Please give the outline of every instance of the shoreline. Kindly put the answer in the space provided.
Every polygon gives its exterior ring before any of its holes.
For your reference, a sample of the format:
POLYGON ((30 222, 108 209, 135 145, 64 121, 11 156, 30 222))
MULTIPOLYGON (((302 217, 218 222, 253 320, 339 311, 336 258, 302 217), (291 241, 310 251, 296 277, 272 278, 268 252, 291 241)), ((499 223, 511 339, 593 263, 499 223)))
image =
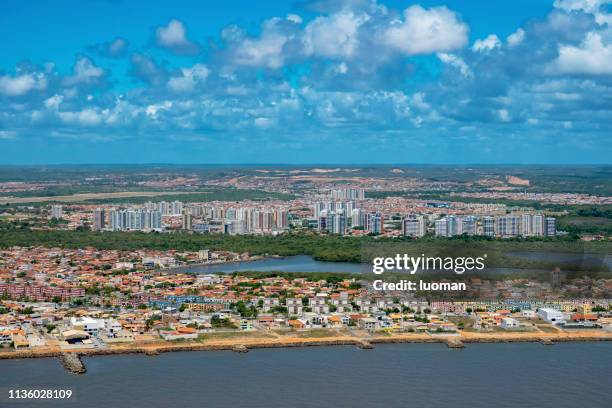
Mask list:
POLYGON ((43 358, 59 357, 67 353, 73 353, 83 357, 107 355, 136 354, 142 354, 153 356, 168 352, 189 351, 234 351, 238 348, 251 349, 305 347, 311 347, 349 345, 367 349, 376 344, 434 343, 445 344, 450 348, 461 348, 465 344, 490 343, 541 343, 546 345, 564 342, 587 342, 612 341, 612 333, 604 332, 600 333, 504 333, 500 334, 462 333, 458 336, 421 334, 363 337, 339 336, 331 336, 326 338, 304 337, 289 337, 281 339, 269 339, 242 337, 233 339, 202 342, 181 342, 164 344, 159 342, 134 345, 118 345, 103 349, 82 349, 64 350, 58 347, 35 350, 0 351, 0 359, 43 358))

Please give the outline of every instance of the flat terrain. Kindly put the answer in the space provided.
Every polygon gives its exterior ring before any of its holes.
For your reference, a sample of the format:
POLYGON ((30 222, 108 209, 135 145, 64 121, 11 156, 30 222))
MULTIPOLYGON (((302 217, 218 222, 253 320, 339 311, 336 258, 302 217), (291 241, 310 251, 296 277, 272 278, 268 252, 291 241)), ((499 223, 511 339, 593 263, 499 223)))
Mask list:
POLYGON ((42 202, 80 202, 89 200, 106 199, 141 197, 152 197, 166 195, 202 194, 202 192, 181 192, 159 191, 149 191, 145 192, 141 191, 127 191, 123 192, 88 193, 86 193, 58 196, 15 197, 0 197, 0 205, 9 204, 31 203, 42 202))

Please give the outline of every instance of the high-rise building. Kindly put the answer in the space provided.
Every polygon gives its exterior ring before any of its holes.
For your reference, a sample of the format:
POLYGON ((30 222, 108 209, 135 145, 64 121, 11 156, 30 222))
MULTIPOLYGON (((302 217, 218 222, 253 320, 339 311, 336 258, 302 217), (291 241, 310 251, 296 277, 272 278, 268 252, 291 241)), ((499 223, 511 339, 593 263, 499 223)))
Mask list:
POLYGON ((384 231, 384 219, 381 213, 368 213, 366 219, 366 229, 369 233, 374 234, 382 234, 384 231))
POLYGON ((544 236, 546 231, 545 228, 545 218, 543 214, 535 214, 532 218, 532 233, 536 236, 544 236))
POLYGON ((421 237, 425 236, 426 230, 426 225, 425 218, 421 215, 410 215, 402 220, 402 231, 404 236, 421 237))
POLYGON ((166 215, 170 214, 170 207, 167 202, 163 201, 160 201, 158 205, 158 209, 161 213, 162 215, 166 215))
POLYGON ((228 220, 224 225, 224 232, 225 234, 234 235, 242 234, 246 231, 244 231, 244 226, 245 224, 243 220, 228 220))
POLYGON ((447 223, 447 236, 450 237, 460 234, 460 223, 458 218, 453 215, 451 215, 446 217, 447 223))
POLYGON ((528 236, 533 235, 532 228, 533 226, 532 215, 528 213, 526 213, 521 215, 520 234, 520 235, 524 236, 528 236))
POLYGON ((183 211, 182 218, 182 229, 185 230, 191 230, 192 228, 192 215, 187 211, 183 211))
POLYGON ((495 220, 494 218, 489 216, 485 216, 483 219, 483 232, 482 230, 483 235, 488 236, 495 236, 495 220))
POLYGON ((283 208, 279 208, 281 209, 275 209, 274 212, 274 222, 276 229, 282 230, 288 228, 289 224, 289 214, 287 210, 283 208))
POLYGON ((364 227, 366 222, 365 217, 366 219, 366 215, 360 208, 356 208, 352 210, 351 215, 351 225, 353 228, 356 227, 364 227))
POLYGON ((237 216, 237 210, 234 208, 228 208, 225 215, 226 219, 230 220, 234 220, 238 219, 237 216))
POLYGON ((555 236, 556 234, 556 219, 553 217, 546 217, 545 220, 545 224, 546 224, 545 228, 546 236, 555 236))
POLYGON ((171 215, 181 215, 183 211, 183 203, 179 201, 175 201, 171 203, 171 215))
POLYGON ((159 211, 153 211, 151 212, 150 213, 151 225, 151 229, 154 230, 161 230, 162 228, 162 213, 159 211))
POLYGON ((51 218, 57 219, 61 219, 63 215, 63 209, 61 205, 52 205, 51 208, 51 218))
POLYGON ((475 235, 476 233, 476 217, 472 216, 465 216, 467 217, 463 217, 460 219, 459 228, 460 226, 458 233, 460 234, 475 235))
POLYGON ((512 237, 520 235, 520 228, 521 218, 516 215, 506 215, 502 216, 496 217, 496 235, 503 237, 512 237))
POLYGON ((346 215, 341 211, 336 212, 329 212, 327 220, 327 231, 333 234, 344 235, 346 231, 347 224, 347 220, 346 215))
POLYGON ((97 230, 98 231, 103 229, 106 227, 105 216, 105 210, 100 208, 98 208, 94 210, 93 217, 93 230, 97 230))
POLYGON ((321 215, 322 212, 327 210, 328 208, 325 202, 318 202, 314 204, 314 217, 318 219, 321 215))
POLYGON ((438 236, 448 237, 448 223, 446 218, 442 218, 435 221, 435 235, 438 236))
POLYGON ((318 218, 318 230, 321 231, 327 231, 328 217, 328 213, 327 211, 323 211, 318 218))

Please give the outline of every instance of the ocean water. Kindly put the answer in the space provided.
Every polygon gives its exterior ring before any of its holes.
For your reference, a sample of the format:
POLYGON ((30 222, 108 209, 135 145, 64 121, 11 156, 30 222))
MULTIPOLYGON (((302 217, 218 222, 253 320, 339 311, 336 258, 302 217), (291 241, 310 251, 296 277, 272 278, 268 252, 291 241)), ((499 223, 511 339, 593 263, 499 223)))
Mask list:
POLYGON ((612 343, 605 342, 567 343, 545 346, 536 343, 468 344, 465 349, 451 350, 440 344, 407 344, 377 345, 374 350, 362 350, 352 346, 320 347, 252 350, 246 354, 221 351, 168 353, 152 357, 141 355, 98 356, 83 359, 89 371, 84 375, 73 375, 64 370, 56 359, 0 360, 0 407, 148 407, 418 407, 455 407, 486 408, 499 407, 610 408, 612 404, 612 343), (76 396, 66 401, 34 400, 20 401, 7 399, 9 388, 28 389, 71 388, 76 396))

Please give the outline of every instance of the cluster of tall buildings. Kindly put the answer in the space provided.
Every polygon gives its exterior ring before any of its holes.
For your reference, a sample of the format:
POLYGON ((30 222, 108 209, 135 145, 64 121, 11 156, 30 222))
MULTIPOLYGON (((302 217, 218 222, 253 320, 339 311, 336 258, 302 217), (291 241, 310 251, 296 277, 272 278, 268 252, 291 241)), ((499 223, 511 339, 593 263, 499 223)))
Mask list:
POLYGON ((260 233, 264 234, 283 231, 289 227, 289 217, 287 208, 240 208, 238 209, 228 209, 225 219, 223 232, 231 235, 240 234, 247 234, 260 233))
POLYGON ((343 188, 340 189, 335 189, 330 191, 330 195, 331 199, 335 201, 350 200, 354 201, 355 200, 365 200, 365 189, 343 188))
MULTIPOLYGON (((423 237, 430 231, 436 236, 447 237, 462 235, 480 235, 496 237, 543 236, 556 236, 556 219, 552 217, 546 217, 542 214, 523 213, 492 217, 488 216, 480 217, 469 215, 459 216, 451 215, 433 220, 422 214, 411 214, 401 219, 401 226, 402 236, 423 237)), ((371 234, 384 234, 384 216, 379 212, 367 212, 360 208, 353 208, 355 203, 335 202, 319 202, 314 204, 315 222, 311 225, 320 231, 334 234, 343 235, 352 229, 362 229, 371 234)), ((396 223, 388 220, 392 224, 396 223)))
POLYGON ((93 211, 93 230, 131 231, 138 230, 144 231, 161 230, 165 227, 197 232, 208 232, 234 234, 271 233, 283 231, 289 227, 289 216, 288 209, 284 207, 242 207, 238 208, 197 204, 187 204, 177 201, 170 203, 165 202, 153 203, 146 203, 143 208, 115 209, 107 209, 99 208, 93 211))
POLYGON ((435 236, 444 236, 448 237, 465 234, 470 235, 477 235, 477 221, 476 217, 472 216, 459 217, 453 216, 448 216, 435 221, 435 236))
MULTIPOLYGON (((515 213, 499 216, 449 215, 437 219, 431 214, 411 214, 402 218, 398 216, 385 220, 383 213, 371 208, 367 210, 362 208, 363 190, 348 188, 330 190, 331 198, 312 203, 314 217, 300 219, 300 224, 331 234, 344 235, 349 233, 360 234, 351 230, 359 230, 369 234, 383 234, 390 231, 390 235, 398 235, 400 227, 403 236, 422 237, 429 233, 436 236, 447 237, 462 235, 481 235, 495 237, 540 236, 553 236, 557 234, 555 218, 538 213, 515 213), (387 220, 387 232, 384 228, 387 220)), ((248 234, 274 234, 283 232, 290 227, 289 207, 281 205, 253 205, 237 206, 229 204, 163 202, 149 202, 138 208, 127 208, 95 209, 93 216, 93 230, 144 231, 160 231, 164 229, 179 229, 201 233, 248 234)), ((51 213, 59 216, 57 207, 53 205, 51 213)))
POLYGON ((526 213, 517 215, 511 214, 494 218, 494 235, 503 237, 522 236, 552 236, 556 235, 556 219, 553 217, 546 217, 542 214, 532 214, 526 213))
MULTIPOLYGON (((119 210, 110 210, 109 212, 108 229, 115 231, 123 231, 127 230, 134 231, 138 230, 143 231, 162 230, 162 214, 160 211, 141 209, 121 209, 119 210)), ((94 214, 94 230, 96 216, 94 214)))
POLYGON ((542 214, 522 213, 524 214, 512 214, 494 217, 488 216, 480 218, 473 216, 449 216, 436 220, 434 224, 434 231, 436 236, 444 236, 448 237, 465 234, 470 235, 480 235, 498 237, 539 236, 552 236, 556 235, 556 219, 553 217, 546 217, 542 214))
POLYGON ((159 211, 162 215, 177 216, 181 215, 183 212, 184 204, 180 201, 176 201, 170 202, 163 201, 159 202, 149 202, 145 203, 145 209, 149 211, 159 211))
POLYGON ((375 212, 366 212, 360 208, 355 208, 356 203, 352 201, 343 202, 321 202, 315 203, 314 208, 316 227, 319 231, 325 231, 329 233, 341 235, 346 234, 349 229, 362 229, 373 234, 381 234, 384 230, 384 219, 381 213, 375 212))

